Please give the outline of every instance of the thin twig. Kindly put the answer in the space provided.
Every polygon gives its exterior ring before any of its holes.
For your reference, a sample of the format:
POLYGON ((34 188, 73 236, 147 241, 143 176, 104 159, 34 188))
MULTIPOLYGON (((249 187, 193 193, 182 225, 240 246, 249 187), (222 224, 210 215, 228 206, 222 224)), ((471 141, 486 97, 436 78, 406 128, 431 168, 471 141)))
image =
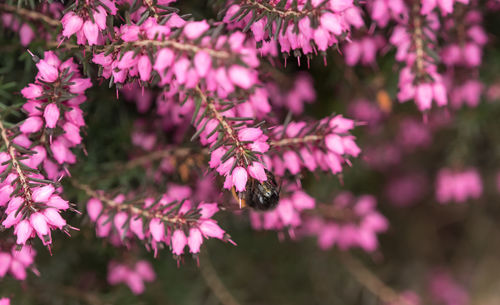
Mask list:
POLYGON ((372 272, 366 267, 358 260, 353 257, 348 253, 341 253, 340 256, 342 262, 345 267, 356 279, 362 285, 381 300, 386 303, 396 304, 403 305, 413 305, 406 300, 402 297, 395 290, 388 286, 384 283, 372 272))
POLYGON ((308 136, 292 138, 287 138, 280 140, 270 141, 270 146, 273 147, 286 146, 291 145, 304 144, 312 142, 320 141, 324 139, 324 136, 316 135, 306 135, 308 136))
POLYGON ((162 214, 161 211, 151 211, 145 210, 131 204, 122 204, 115 201, 101 194, 94 190, 88 185, 78 182, 75 178, 71 178, 70 180, 73 186, 83 191, 90 197, 95 198, 99 200, 109 208, 118 210, 119 211, 127 211, 135 215, 142 216, 148 219, 152 219, 157 218, 165 222, 173 224, 186 224, 190 222, 190 220, 179 216, 179 215, 170 216, 162 214))
POLYGON ((308 15, 315 11, 323 9, 323 6, 310 9, 299 10, 295 9, 279 9, 269 4, 261 3, 255 0, 245 0, 243 5, 252 6, 257 9, 260 9, 264 11, 269 14, 275 14, 283 18, 290 17, 303 17, 308 15))
POLYGON ((233 296, 228 289, 221 280, 211 262, 206 249, 200 253, 200 270, 203 278, 208 287, 210 288, 221 304, 226 305, 241 305, 233 296))
POLYGON ((15 154, 16 150, 10 141, 9 137, 8 137, 6 128, 4 127, 3 122, 0 117, 0 131, 1 137, 7 148, 8 154, 9 154, 11 163, 18 176, 23 192, 23 196, 28 207, 35 212, 37 211, 33 204, 32 194, 31 189, 29 185, 28 179, 21 168, 20 163, 15 154))
POLYGON ((0 10, 1 10, 17 14, 17 15, 25 17, 34 20, 39 20, 44 22, 52 26, 56 26, 62 25, 60 21, 52 18, 44 14, 39 12, 13 6, 6 4, 0 4, 0 10))

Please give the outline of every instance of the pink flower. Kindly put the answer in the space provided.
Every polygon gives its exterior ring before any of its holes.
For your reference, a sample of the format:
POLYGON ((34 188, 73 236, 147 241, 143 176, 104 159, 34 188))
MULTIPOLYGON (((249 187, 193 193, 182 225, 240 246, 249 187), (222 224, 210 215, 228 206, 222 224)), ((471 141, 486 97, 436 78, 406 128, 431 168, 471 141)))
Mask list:
POLYGON ((61 21, 63 26, 63 30, 62 35, 66 37, 69 37, 74 34, 80 30, 83 24, 83 19, 72 12, 70 11, 69 13, 65 14, 61 21))
POLYGON ((45 107, 44 112, 44 117, 46 124, 47 128, 54 128, 56 125, 60 115, 59 107, 54 103, 50 103, 45 107))
POLYGON ((29 99, 36 99, 42 95, 43 93, 43 89, 41 86, 31 83, 29 85, 21 90, 21 94, 22 94, 24 98, 29 99))
POLYGON ((248 168, 248 172, 250 175, 252 177, 260 181, 265 181, 267 180, 267 176, 265 172, 265 170, 262 164, 259 162, 254 161, 248 168))
POLYGON ((58 69, 52 65, 50 64, 44 59, 45 60, 40 60, 36 65, 39 71, 40 79, 49 83, 51 83, 57 80, 59 75, 58 69))
POLYGON ((232 182, 238 192, 241 192, 245 190, 246 185, 248 177, 246 169, 240 166, 238 166, 233 170, 232 177, 232 182))
POLYGON ((162 242, 164 238, 165 234, 165 228, 163 223, 160 219, 156 218, 152 219, 149 225, 149 229, 153 238, 154 241, 158 242, 162 242))
POLYGON ((14 232, 17 237, 17 239, 16 243, 19 245, 24 245, 26 242, 31 236, 33 232, 33 228, 28 220, 21 220, 15 227, 15 228, 14 232))
POLYGON ((191 228, 189 232, 189 236, 187 241, 190 251, 190 252, 194 254, 199 253, 201 245, 203 242, 203 237, 199 229, 197 228, 191 228))
POLYGON ((259 128, 244 128, 240 130, 239 129, 238 136, 239 140, 242 141, 254 141, 258 139, 262 134, 263 133, 261 129, 259 128))
POLYGON ((183 231, 181 230, 175 230, 172 236, 171 247, 172 245, 172 250, 173 254, 179 256, 183 254, 184 250, 184 248, 187 244, 187 239, 183 231))
POLYGON ((240 87, 244 89, 248 89, 254 85, 256 81, 256 77, 246 68, 238 65, 234 65, 230 67, 228 72, 229 78, 233 84, 240 87))
POLYGON ((209 27, 208 23, 204 20, 203 21, 193 22, 188 22, 183 31, 187 38, 193 40, 199 38, 205 31, 209 29, 209 27))
POLYGON ((20 131, 23 133, 34 133, 39 131, 43 125, 43 122, 41 118, 37 116, 33 116, 29 117, 22 123, 20 127, 20 131))
POLYGON ((97 44, 98 37, 99 31, 98 25, 94 23, 90 20, 86 20, 83 26, 83 32, 85 35, 90 46, 97 44))
POLYGON ((61 217, 57 209, 53 208, 47 208, 42 212, 45 217, 48 224, 59 229, 63 229, 63 227, 67 224, 65 220, 61 217))
POLYGON ((146 55, 142 55, 139 59, 137 64, 140 77, 141 81, 148 81, 150 77, 152 68, 151 62, 148 56, 146 55))

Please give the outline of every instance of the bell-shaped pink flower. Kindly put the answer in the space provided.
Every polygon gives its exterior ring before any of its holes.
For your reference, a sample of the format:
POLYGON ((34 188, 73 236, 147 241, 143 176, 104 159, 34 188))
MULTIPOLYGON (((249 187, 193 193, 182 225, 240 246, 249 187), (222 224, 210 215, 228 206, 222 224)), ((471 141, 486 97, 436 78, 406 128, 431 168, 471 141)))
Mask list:
POLYGON ((203 51, 198 51, 195 56, 194 59, 194 64, 197 74, 201 77, 205 77, 210 69, 212 61, 211 57, 210 56, 207 52, 203 51))
POLYGON ((47 128, 54 128, 56 125, 60 115, 60 111, 58 106, 54 103, 50 103, 45 107, 44 112, 44 117, 46 124, 47 128))
POLYGON ((66 37, 69 37, 79 31, 80 31, 83 24, 83 19, 74 13, 70 11, 69 13, 65 14, 61 21, 61 22, 63 26, 63 30, 62 35, 66 37))
POLYGON ((152 68, 152 65, 148 55, 142 55, 139 59, 137 65, 141 81, 148 81, 150 77, 152 68))
POLYGON ((51 65, 45 60, 40 60, 36 65, 38 69, 40 77, 40 79, 46 82, 50 83, 54 82, 58 79, 59 73, 57 68, 52 65, 51 65))
POLYGON ((237 86, 238 86, 244 89, 248 89, 254 85, 256 81, 256 76, 251 73, 250 70, 244 67, 238 65, 234 65, 229 68, 228 75, 231 82, 237 86))
POLYGON ((424 111, 430 109, 431 107, 433 94, 432 92, 432 88, 431 84, 427 83, 422 83, 418 85, 417 84, 416 90, 415 101, 420 111, 424 111))
POLYGON ((161 75, 163 75, 163 70, 164 72, 165 68, 171 66, 173 62, 175 55, 173 51, 171 49, 163 48, 157 54, 156 60, 153 68, 156 71, 161 75))
POLYGON ((184 250, 184 248, 187 244, 187 239, 183 231, 181 230, 175 230, 172 236, 171 243, 172 250, 173 254, 177 255, 179 256, 183 254, 184 250))
POLYGON ((265 170, 263 166, 260 162, 254 161, 248 168, 248 172, 250 175, 252 177, 262 182, 267 180, 267 176, 265 172, 265 170))
POLYGON ((46 185, 46 186, 35 188, 32 194, 32 197, 35 202, 42 202, 44 203, 48 201, 50 196, 54 193, 55 189, 53 185, 46 185))
POLYGON ((331 151, 340 155, 344 154, 344 147, 342 143, 342 139, 339 135, 335 134, 328 134, 325 138, 325 144, 327 148, 331 151))
POLYGON ((19 245, 24 245, 26 242, 31 236, 33 232, 33 228, 30 223, 27 219, 20 221, 15 227, 15 231, 14 229, 15 234, 17 237, 16 243, 19 245))
POLYGON ((263 133, 261 129, 259 128, 244 128, 238 131, 238 137, 240 141, 254 141, 259 138, 262 134, 263 133))
POLYGON ((36 212, 37 213, 33 213, 30 217, 30 221, 31 225, 35 230, 39 236, 45 236, 49 234, 49 228, 46 219, 42 213, 36 212))
POLYGON ((22 133, 34 133, 39 131, 43 125, 43 120, 38 116, 33 116, 29 117, 23 122, 19 128, 22 133))
POLYGON ((208 23, 204 20, 203 21, 193 22, 188 22, 183 31, 187 38, 192 40, 196 39, 202 35, 205 31, 209 29, 209 27, 208 23))
POLYGON ((197 228, 191 228, 189 232, 189 236, 187 242, 191 253, 196 254, 194 253, 199 253, 201 245, 203 242, 203 237, 199 229, 197 228))
POLYGON ((22 94, 24 98, 29 99, 36 99, 42 95, 43 93, 43 89, 41 86, 31 83, 29 85, 21 90, 21 94, 22 94))
POLYGON ((232 176, 232 180, 233 184, 238 192, 241 192, 245 190, 246 185, 248 177, 246 169, 240 166, 237 166, 233 171, 232 176))
POLYGON ((224 238, 224 230, 223 230, 219 227, 215 221, 210 219, 211 220, 208 220, 202 221, 199 227, 200 230, 204 236, 222 239, 224 238))
POLYGON ((48 208, 43 210, 43 212, 42 212, 46 219, 48 224, 52 226, 59 228, 57 229, 62 229, 67 224, 66 222, 55 208, 48 208))
POLYGON ((149 228, 150 231, 154 241, 158 242, 162 242, 165 236, 165 228, 163 223, 160 219, 156 218, 155 218, 150 221, 149 228))
POLYGON ((83 33, 84 33, 89 45, 91 46, 97 44, 99 31, 98 25, 90 20, 85 21, 85 22, 83 26, 83 33))

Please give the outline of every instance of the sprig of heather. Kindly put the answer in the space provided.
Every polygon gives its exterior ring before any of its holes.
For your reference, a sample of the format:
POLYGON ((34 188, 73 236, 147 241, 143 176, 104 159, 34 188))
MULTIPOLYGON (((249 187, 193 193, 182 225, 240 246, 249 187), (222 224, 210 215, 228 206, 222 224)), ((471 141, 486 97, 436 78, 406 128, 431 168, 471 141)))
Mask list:
POLYGON ((355 122, 340 115, 324 118, 313 125, 305 122, 291 122, 273 129, 269 135, 270 139, 271 150, 263 158, 268 168, 273 170, 274 173, 280 176, 284 175, 286 170, 296 176, 304 167, 311 171, 318 169, 329 171, 334 174, 339 174, 342 170, 342 164, 345 162, 349 163, 348 156, 356 157, 360 154, 360 150, 355 142, 355 138, 348 133, 355 127, 355 122))
POLYGON ((415 1, 409 10, 409 17, 396 26, 390 39, 390 43, 397 47, 396 60, 400 61, 405 63, 405 67, 400 71, 398 99, 401 103, 413 99, 420 111, 426 111, 431 109, 433 99, 438 106, 444 106, 448 103, 447 92, 443 79, 437 68, 437 64, 439 60, 436 49, 436 32, 440 26, 437 14, 427 12, 424 16, 421 13, 421 7, 419 2, 415 1))
POLYGON ((346 38, 349 34, 351 26, 359 27, 363 26, 360 9, 354 5, 352 1, 293 1, 285 0, 270 2, 255 0, 242 0, 240 1, 229 1, 226 5, 224 21, 232 27, 241 29, 245 32, 251 30, 254 38, 266 53, 274 53, 275 45, 279 45, 281 52, 287 55, 296 56, 300 65, 300 56, 305 55, 309 57, 319 52, 323 53, 329 48, 346 38))
POLYGON ((26 270, 30 269, 34 274, 39 275, 39 271, 37 269, 34 265, 34 259, 36 255, 36 251, 29 246, 26 246, 20 249, 15 245, 12 246, 0 247, 0 280, 9 274, 16 279, 21 281, 27 279, 27 274, 26 270))
POLYGON ((144 292, 145 288, 145 282, 153 282, 156 278, 156 274, 153 269, 151 265, 148 261, 140 260, 132 262, 127 261, 125 262, 111 261, 108 265, 108 269, 107 280, 109 284, 113 285, 117 285, 123 283, 127 285, 134 294, 140 294, 144 292))
POLYGON ((482 91, 484 86, 479 79, 479 73, 478 68, 481 64, 482 60, 483 49, 488 40, 488 38, 482 26, 482 16, 475 5, 471 4, 469 8, 462 5, 458 6, 455 10, 452 17, 446 18, 443 23, 443 36, 445 43, 441 50, 440 54, 443 62, 447 68, 445 75, 445 81, 450 97, 450 103, 452 107, 456 109, 465 104, 471 107, 475 107, 479 104, 482 91))
POLYGON ((0 207, 5 207, 1 224, 5 229, 13 226, 18 245, 25 245, 29 239, 38 236, 47 247, 52 243, 51 230, 58 229, 68 233, 72 229, 60 215, 61 211, 70 209, 70 204, 60 196, 61 190, 57 182, 69 173, 66 166, 76 162, 76 156, 69 150, 81 143, 80 129, 84 124, 82 112, 79 105, 86 100, 83 92, 91 85, 90 80, 81 78, 76 65, 71 58, 62 63, 53 52, 46 52, 42 61, 34 56, 38 70, 35 81, 20 91, 28 101, 21 108, 29 115, 23 122, 8 129, 0 120, 0 132, 6 151, 0 154, 1 163, 0 170, 0 207))
POLYGON ((436 193, 435 195, 438 202, 442 204, 448 203, 452 201, 459 203, 463 203, 470 199, 478 199, 483 194, 483 183, 479 172, 474 168, 468 168, 461 170, 455 170, 447 168, 441 168, 437 174, 435 185, 436 193))
POLYGON ((156 198, 151 197, 143 199, 126 200, 125 195, 119 195, 113 199, 108 198, 100 192, 92 190, 89 186, 81 184, 73 180, 73 184, 87 193, 91 198, 87 204, 87 209, 90 219, 96 223, 96 232, 98 237, 108 237, 114 245, 128 245, 135 238, 144 242, 147 248, 151 248, 157 257, 158 250, 168 245, 175 258, 179 260, 185 250, 185 246, 189 246, 189 251, 195 256, 199 252, 204 239, 214 238, 233 243, 228 234, 222 229, 212 217, 219 210, 216 203, 208 203, 202 202, 195 204, 188 199, 190 192, 189 187, 172 187, 163 195, 156 198))
POLYGON ((388 222, 386 218, 375 209, 376 203, 375 197, 368 195, 356 197, 352 194, 348 192, 342 192, 335 197, 332 204, 317 204, 317 214, 310 216, 304 220, 304 224, 299 232, 301 236, 317 236, 318 240, 318 246, 322 249, 326 250, 332 248, 335 244, 342 250, 347 250, 355 247, 359 247, 369 252, 374 251, 378 245, 377 234, 384 232, 388 229, 388 222))
POLYGON ((234 186, 237 192, 241 192, 245 191, 249 175, 250 176, 262 182, 267 180, 261 156, 270 149, 267 141, 268 137, 263 132, 257 124, 249 127, 248 122, 252 122, 252 118, 240 117, 236 115, 234 108, 231 104, 221 104, 221 101, 205 95, 202 91, 198 89, 199 98, 196 100, 197 108, 202 113, 198 118, 196 110, 192 120, 198 130, 193 137, 199 136, 201 143, 210 147, 210 161, 209 166, 215 169, 221 175, 225 177, 224 188, 230 189, 234 186))
POLYGON ((50 39, 51 33, 47 32, 45 27, 40 27, 39 24, 53 26, 58 26, 60 23, 55 19, 60 19, 60 13, 63 9, 62 3, 41 3, 39 6, 37 11, 33 11, 2 3, 0 6, 0 11, 4 11, 0 14, 0 18, 4 27, 18 33, 20 38, 21 45, 26 46, 38 37, 39 38, 45 38, 50 39))
POLYGON ((62 37, 67 38, 76 35, 78 45, 103 45, 107 37, 112 34, 112 27, 108 28, 107 21, 109 15, 114 16, 117 12, 116 1, 112 0, 90 1, 92 0, 77 0, 68 7, 65 14, 61 19, 62 27, 62 37))

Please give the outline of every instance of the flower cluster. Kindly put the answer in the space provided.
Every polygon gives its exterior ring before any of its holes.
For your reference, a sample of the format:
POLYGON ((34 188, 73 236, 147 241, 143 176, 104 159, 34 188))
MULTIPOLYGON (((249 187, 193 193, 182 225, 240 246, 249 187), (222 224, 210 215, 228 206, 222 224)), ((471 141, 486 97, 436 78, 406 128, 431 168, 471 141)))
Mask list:
POLYGON ((478 199, 482 194, 483 187, 481 178, 476 169, 470 168, 459 171, 455 171, 447 168, 443 168, 438 172, 436 180, 436 197, 437 201, 443 204, 452 201, 462 203, 470 199, 478 199))
POLYGON ((117 11, 117 8, 114 0, 105 0, 97 1, 81 0, 73 3, 69 8, 68 12, 63 16, 61 21, 63 28, 62 35, 66 38, 76 35, 78 44, 85 45, 100 45, 104 43, 107 29, 107 19, 108 15, 116 15, 117 11))
MULTIPOLYGON (((36 257, 36 251, 29 246, 26 246, 19 250, 16 250, 17 246, 14 245, 9 252, 2 251, 0 248, 0 279, 4 277, 9 273, 17 280, 25 280, 27 276, 26 269, 30 268, 34 274, 39 274, 38 270, 33 266, 34 260, 35 255, 36 257)), ((1 299, 0 302, 1 305, 1 299)))
POLYGON ((268 2, 257 0, 244 0, 231 2, 225 14, 224 22, 235 28, 240 28, 244 31, 251 29, 254 38, 262 47, 262 52, 274 55, 274 44, 278 43, 282 53, 297 57, 300 65, 300 55, 311 55, 326 51, 330 47, 336 44, 348 35, 352 26, 359 27, 364 25, 361 15, 361 10, 350 1, 324 1, 320 2, 302 1, 290 1, 268 2))
POLYGON ((146 243, 146 247, 154 249, 155 257, 159 249, 168 245, 175 257, 179 258, 184 252, 186 245, 193 255, 199 253, 204 238, 214 238, 232 242, 228 234, 220 228, 212 216, 219 210, 216 203, 206 203, 202 202, 196 205, 187 200, 191 195, 191 190, 187 187, 172 185, 167 193, 157 199, 153 198, 147 198, 143 200, 136 200, 126 201, 125 195, 119 195, 112 200, 97 193, 87 202, 87 211, 91 220, 96 223, 97 237, 109 237, 115 245, 123 244, 128 245, 134 237, 146 243))
POLYGON ((80 130, 85 124, 80 106, 87 99, 83 92, 92 86, 90 79, 82 77, 75 62, 71 58, 63 62, 52 52, 48 51, 44 55, 44 59, 37 61, 38 72, 35 82, 30 84, 20 92, 28 100, 23 106, 23 110, 28 114, 28 118, 20 125, 19 129, 25 138, 23 146, 28 147, 32 145, 29 138, 42 144, 34 149, 39 157, 34 167, 42 163, 49 179, 57 179, 67 174, 67 169, 60 170, 66 164, 72 164, 76 162, 76 158, 70 149, 80 145, 82 141, 80 130))
POLYGON ((250 218, 252 227, 257 230, 275 230, 279 231, 287 229, 291 236, 294 236, 294 229, 302 225, 302 217, 301 213, 306 210, 314 209, 316 204, 314 199, 303 191, 299 189, 297 190, 292 190, 288 196, 284 195, 280 198, 280 201, 276 209, 265 213, 250 211, 250 218))
POLYGON ((425 111, 431 109, 433 99, 439 107, 448 104, 447 93, 442 77, 438 72, 436 64, 435 48, 436 44, 436 32, 439 27, 439 22, 437 15, 431 14, 423 16, 420 14, 418 4, 414 4, 412 9, 410 15, 405 22, 395 27, 389 42, 397 47, 396 60, 404 62, 406 66, 400 71, 398 99, 403 102, 413 99, 420 111, 425 111))
POLYGON ((51 230, 58 229, 67 232, 71 228, 59 213, 70 208, 70 204, 60 196, 61 188, 53 185, 69 172, 65 165, 75 163, 76 157, 69 149, 81 144, 80 127, 84 125, 83 115, 79 105, 85 101, 84 91, 91 86, 90 80, 81 78, 76 65, 71 58, 63 63, 53 52, 46 52, 43 60, 36 58, 38 71, 35 82, 24 88, 20 93, 28 100, 21 108, 29 115, 19 126, 17 131, 7 129, 1 124, 2 138, 8 151, 0 153, 1 164, 0 171, 2 179, 0 183, 0 207, 5 206, 4 216, 1 225, 5 228, 13 227, 19 245, 24 245, 30 238, 38 236, 47 247, 52 243, 51 230))
POLYGON ((381 48, 385 46, 386 42, 382 35, 369 35, 346 43, 343 49, 345 56, 345 61, 347 65, 352 66, 359 64, 367 66, 375 63, 377 53, 381 48))
POLYGON ((273 150, 263 158, 268 168, 273 170, 275 174, 282 176, 287 169, 293 175, 298 174, 302 168, 307 168, 310 172, 319 168, 324 171, 329 171, 334 174, 339 174, 342 170, 342 164, 348 161, 348 156, 357 157, 360 153, 360 148, 356 145, 354 136, 348 134, 355 126, 355 122, 340 115, 332 116, 319 121, 316 125, 311 125, 305 122, 291 122, 284 126, 279 126, 273 129, 270 137, 273 150))
POLYGON ((378 247, 377 234, 388 230, 388 222, 386 218, 375 209, 376 203, 376 199, 370 195, 364 195, 356 198, 354 195, 348 192, 343 192, 336 196, 331 205, 319 205, 320 215, 315 215, 307 219, 301 232, 304 235, 317 236, 318 240, 318 244, 321 249, 329 249, 336 245, 342 250, 346 250, 355 247, 359 247, 369 252, 373 251, 378 247))
POLYGON ((3 298, 0 298, 0 305, 10 305, 11 303, 10 304, 10 299, 5 297, 1 297, 3 298))
POLYGON ((114 261, 110 262, 108 266, 108 273, 107 280, 109 284, 113 285, 117 285, 123 283, 127 285, 134 294, 140 294, 144 292, 145 288, 145 282, 150 282, 155 281, 156 275, 150 263, 146 261, 142 260, 138 261, 132 266, 114 261))
POLYGON ((293 79, 293 83, 287 91, 280 88, 280 84, 270 81, 265 83, 267 92, 269 93, 269 98, 272 106, 286 109, 292 112, 293 114, 298 115, 302 114, 304 111, 305 104, 313 103, 316 99, 316 93, 314 89, 313 80, 311 76, 305 72, 301 72, 293 79))
POLYGON ((445 38, 447 43, 442 49, 441 54, 442 62, 447 66, 446 80, 447 88, 450 93, 450 101, 454 109, 460 108, 464 104, 470 107, 476 107, 479 103, 483 87, 482 83, 478 80, 478 68, 481 64, 484 45, 488 42, 488 38, 482 26, 482 16, 480 12, 474 9, 468 10, 463 9, 456 13, 456 17, 445 20, 443 26, 445 33, 445 38), (456 28, 459 22, 463 28, 456 28))
POLYGON ((192 89, 199 85, 206 91, 217 92, 218 96, 224 98, 239 89, 248 90, 257 83, 257 74, 254 69, 259 63, 255 49, 245 43, 245 36, 239 32, 234 32, 230 36, 219 34, 214 42, 211 37, 216 28, 212 27, 205 21, 186 21, 174 13, 165 24, 159 24, 155 18, 151 17, 145 20, 141 25, 133 24, 127 24, 117 28, 115 41, 103 48, 99 48, 93 57, 93 62, 103 67, 101 76, 107 79, 112 77, 112 82, 121 84, 136 78, 145 83, 154 83, 160 86, 170 85, 167 91, 173 96, 179 93, 181 88, 192 89))

